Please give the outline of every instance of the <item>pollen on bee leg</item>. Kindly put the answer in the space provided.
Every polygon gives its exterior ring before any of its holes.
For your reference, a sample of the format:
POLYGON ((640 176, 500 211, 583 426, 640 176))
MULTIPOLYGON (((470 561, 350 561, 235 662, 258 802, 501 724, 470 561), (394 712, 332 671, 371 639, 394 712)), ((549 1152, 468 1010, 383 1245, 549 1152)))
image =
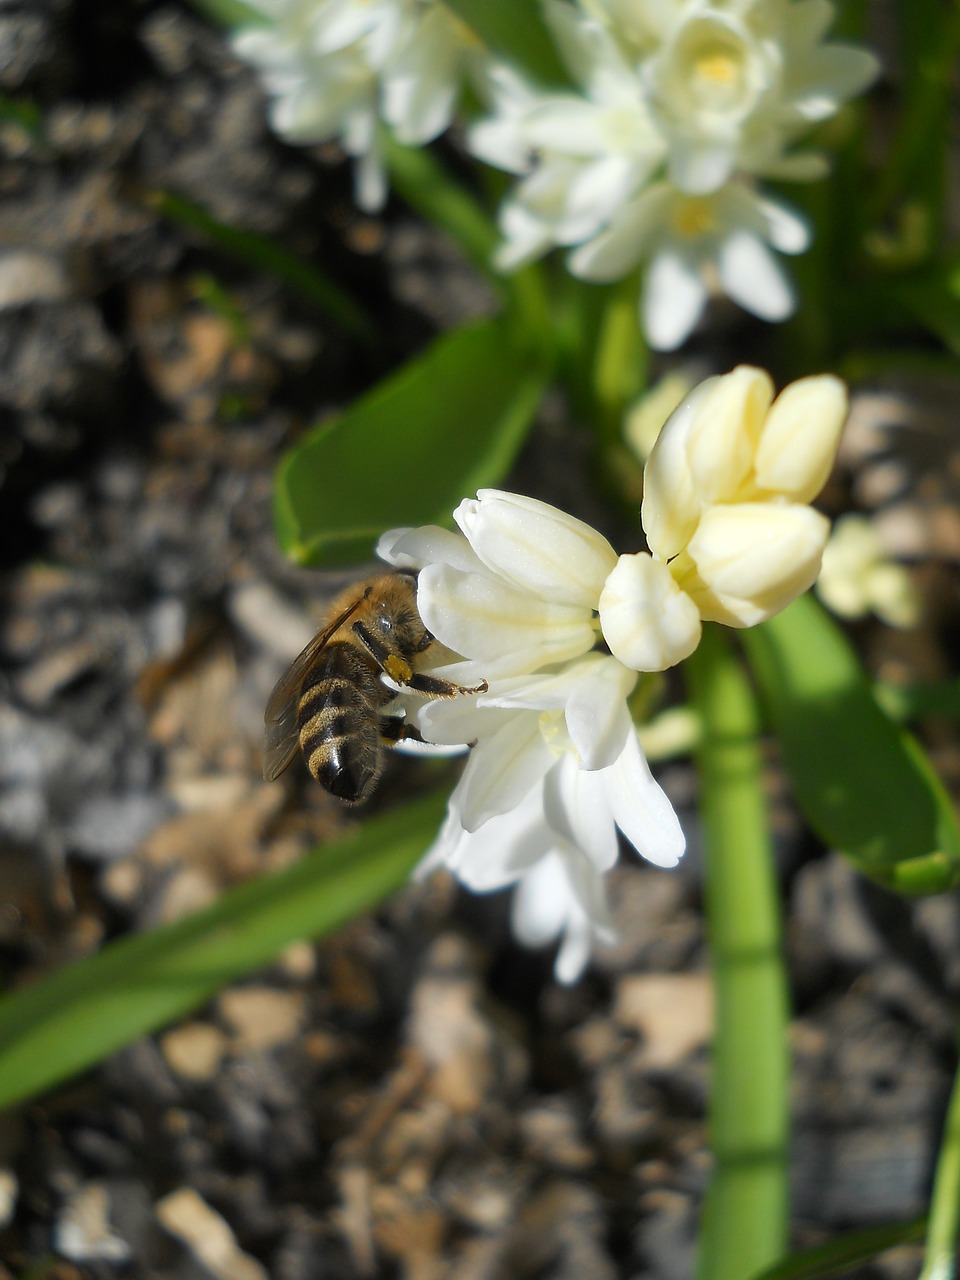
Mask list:
POLYGON ((400 685, 405 685, 409 683, 413 674, 412 666, 399 655, 390 654, 383 663, 383 669, 390 678, 400 685))

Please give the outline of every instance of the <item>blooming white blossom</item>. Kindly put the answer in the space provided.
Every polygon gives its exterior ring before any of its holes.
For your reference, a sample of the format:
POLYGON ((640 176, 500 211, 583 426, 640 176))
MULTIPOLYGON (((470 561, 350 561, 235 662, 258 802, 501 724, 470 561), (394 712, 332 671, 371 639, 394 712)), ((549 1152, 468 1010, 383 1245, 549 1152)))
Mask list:
POLYGON ((555 971, 561 980, 573 980, 586 962, 591 942, 611 936, 601 879, 618 857, 618 828, 642 856, 660 866, 674 866, 684 850, 683 833, 671 804, 649 771, 626 703, 638 673, 597 649, 599 596, 618 559, 610 543, 589 526, 541 502, 495 491, 483 491, 454 513, 463 536, 435 528, 399 531, 382 538, 379 553, 397 566, 419 568, 418 607, 426 625, 442 644, 462 657, 437 672, 460 683, 487 681, 487 691, 475 697, 428 701, 408 699, 404 707, 427 741, 439 744, 474 743, 464 771, 451 798, 447 820, 423 867, 445 866, 476 892, 518 885, 514 916, 519 937, 531 941, 562 937, 555 971))
POLYGON ((837 520, 824 552, 821 573, 817 583, 817 592, 828 608, 843 618, 860 618, 871 612, 893 627, 910 628, 916 626, 920 616, 920 600, 906 569, 889 555, 874 525, 866 516, 850 513, 837 520))
POLYGON ((878 62, 865 50, 823 39, 834 12, 827 0, 714 0, 547 0, 544 14, 577 89, 566 93, 547 92, 500 66, 486 77, 493 114, 469 131, 469 145, 477 156, 520 177, 500 209, 503 242, 494 261, 507 271, 560 246, 572 247, 567 263, 573 274, 589 280, 615 280, 646 264, 642 316, 651 344, 667 350, 680 344, 692 330, 710 293, 722 292, 760 318, 782 321, 795 307, 792 287, 774 252, 801 253, 809 244, 808 226, 785 205, 755 191, 757 177, 808 181, 826 172, 823 156, 794 149, 801 135, 869 84, 878 62))
POLYGON ((378 131, 381 120, 392 127, 401 143, 422 144, 439 135, 451 122, 464 78, 483 57, 480 47, 467 28, 438 0, 250 0, 265 21, 240 28, 232 40, 236 53, 258 69, 271 99, 270 120, 275 131, 291 142, 309 144, 335 139, 356 162, 356 199, 368 211, 382 207, 387 189, 378 131))
MULTIPOLYGON (((665 573, 700 618, 746 628, 774 615, 812 585, 818 574, 830 523, 809 505, 825 481, 833 461, 848 406, 844 384, 829 375, 804 378, 788 386, 775 401, 773 383, 764 371, 742 365, 731 373, 702 383, 673 414, 658 438, 645 467, 641 518, 651 552, 621 557, 600 598, 599 617, 610 652, 629 666, 646 656, 651 643, 640 624, 650 607, 650 583, 656 569, 658 583, 665 573)), ((673 603, 670 624, 662 627, 663 657, 679 661, 692 650, 681 607, 673 603)))
POLYGON ((597 234, 629 197, 643 188, 665 156, 664 141, 654 127, 642 84, 611 38, 596 24, 588 23, 568 4, 553 4, 545 13, 580 91, 544 93, 509 68, 496 64, 487 75, 487 95, 497 104, 494 116, 475 125, 469 132, 469 148, 480 159, 523 176, 515 192, 502 206, 500 224, 506 240, 495 261, 505 271, 532 260, 556 245, 576 245, 597 234))
POLYGON ((735 180, 710 195, 690 196, 666 182, 656 183, 625 204, 611 217, 605 229, 570 254, 568 262, 572 274, 591 281, 619 280, 645 260, 641 306, 644 329, 652 346, 669 351, 680 345, 695 327, 711 294, 722 292, 757 317, 777 322, 790 316, 796 303, 792 284, 774 252, 797 254, 808 248, 810 237, 807 223, 783 202, 759 195, 749 184, 735 180))

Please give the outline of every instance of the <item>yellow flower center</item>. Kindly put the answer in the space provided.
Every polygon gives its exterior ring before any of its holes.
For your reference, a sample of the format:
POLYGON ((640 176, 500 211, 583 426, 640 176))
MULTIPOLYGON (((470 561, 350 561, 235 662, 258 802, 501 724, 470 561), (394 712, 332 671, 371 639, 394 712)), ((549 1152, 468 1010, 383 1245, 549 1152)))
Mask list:
POLYGON ((673 224, 677 235, 696 240, 715 229, 717 225, 712 202, 704 197, 692 197, 679 203, 674 213, 673 224))
POLYGON ((717 86, 732 86, 736 81, 739 74, 739 68, 737 60, 727 51, 717 49, 700 55, 696 62, 695 73, 700 80, 710 82, 717 86))

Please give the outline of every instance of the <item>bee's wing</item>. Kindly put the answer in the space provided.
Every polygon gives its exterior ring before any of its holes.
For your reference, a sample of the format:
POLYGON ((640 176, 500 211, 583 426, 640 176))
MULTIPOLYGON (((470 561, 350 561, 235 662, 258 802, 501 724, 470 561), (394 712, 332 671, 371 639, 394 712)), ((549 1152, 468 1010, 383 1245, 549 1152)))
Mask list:
POLYGON ((273 781, 282 774, 294 758, 299 745, 298 710, 301 689, 308 673, 333 635, 366 598, 362 595, 339 614, 308 643, 274 687, 264 713, 263 774, 265 781, 273 781))

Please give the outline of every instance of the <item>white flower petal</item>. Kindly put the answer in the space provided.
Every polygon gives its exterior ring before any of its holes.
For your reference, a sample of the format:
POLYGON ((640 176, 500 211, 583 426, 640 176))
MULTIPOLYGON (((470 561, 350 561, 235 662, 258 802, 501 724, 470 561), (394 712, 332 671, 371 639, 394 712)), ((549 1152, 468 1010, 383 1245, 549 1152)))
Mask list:
POLYGON ((793 288, 786 273, 758 235, 746 230, 740 230, 727 237, 719 248, 717 261, 721 282, 727 295, 752 314, 769 321, 779 321, 787 318, 795 308, 795 298, 793 288))
POLYGON ((540 600, 594 609, 605 578, 616 562, 616 554, 606 539, 589 525, 542 501, 495 490, 481 490, 477 500, 464 500, 454 513, 455 519, 483 563, 520 590, 534 593, 540 600))
POLYGON ((467 831, 474 832, 491 818, 516 808, 528 793, 536 787, 555 759, 542 738, 537 715, 528 712, 504 713, 503 723, 493 734, 480 740, 474 748, 458 786, 462 825, 467 831))
POLYGON ((698 269, 686 256, 666 248, 655 255, 648 266, 644 279, 642 310, 644 328, 651 346, 659 350, 672 350, 680 346, 693 330, 702 312, 707 299, 707 289, 698 269))
POLYGON ((511 917, 514 934, 525 945, 533 947, 545 945, 560 936, 561 942, 554 968, 555 976, 559 982, 570 983, 579 978, 589 959, 592 944, 596 941, 609 943, 615 941, 615 933, 606 904, 603 880, 575 850, 556 849, 542 859, 524 876, 514 895, 511 917))
POLYGON ((589 612, 583 608, 545 602, 486 574, 466 573, 443 564, 430 564, 421 571, 418 582, 418 607, 426 627, 446 646, 479 662, 489 659, 511 663, 516 674, 579 656, 593 647, 595 636, 589 612))
POLYGON ((637 737, 633 733, 619 759, 601 774, 617 825, 638 853, 652 864, 663 867, 673 867, 678 863, 685 849, 685 839, 677 816, 670 801, 652 776, 637 737))
POLYGON ((442 563, 464 572, 484 573, 485 569, 465 538, 458 534, 437 526, 424 526, 414 529, 402 529, 392 530, 382 535, 377 546, 376 555, 399 568, 412 568, 419 569, 430 563, 442 563))
POLYGON ((618 842, 615 823, 606 795, 606 791, 600 771, 590 771, 580 768, 572 754, 566 753, 547 774, 543 786, 543 803, 546 820, 553 832, 574 848, 582 850, 598 872, 605 872, 614 866, 618 856, 618 842))
POLYGON ((765 370, 742 364, 729 373, 716 379, 707 395, 699 401, 688 433, 687 456, 693 488, 703 506, 734 500, 749 476, 766 415, 774 396, 773 382, 765 370))
POLYGON ((567 731, 578 756, 581 769, 588 771, 605 768, 619 756, 634 727, 625 701, 636 684, 636 674, 614 659, 603 656, 588 666, 586 660, 573 666, 576 683, 567 701, 565 712, 567 731))
POLYGON ((457 847, 454 862, 448 864, 465 887, 475 892, 491 892, 515 883, 550 850, 554 842, 552 833, 545 820, 541 787, 535 785, 518 805, 506 813, 492 817, 474 831, 464 833, 457 847))
POLYGON ((812 238, 812 231, 808 221, 785 203, 768 198, 757 198, 757 206, 766 221, 766 235, 772 245, 782 253, 797 254, 804 252, 810 245, 812 238))

